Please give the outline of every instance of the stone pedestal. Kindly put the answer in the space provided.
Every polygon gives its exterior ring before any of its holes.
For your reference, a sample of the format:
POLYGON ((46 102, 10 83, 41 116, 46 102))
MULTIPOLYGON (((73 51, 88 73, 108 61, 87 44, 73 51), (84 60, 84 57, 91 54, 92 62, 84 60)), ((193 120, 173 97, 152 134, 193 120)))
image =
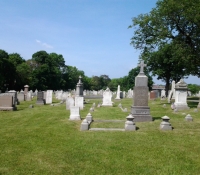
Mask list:
POLYGON ((80 130, 83 131, 89 130, 89 124, 86 119, 84 119, 81 124, 81 126, 80 130))
POLYGON ((193 121, 193 119, 191 115, 189 113, 185 118, 186 121, 193 121))
POLYGON ((134 118, 131 114, 125 118, 128 120, 125 122, 125 131, 135 131, 136 129, 135 123, 133 122, 134 118))
POLYGON ((90 123, 93 121, 93 118, 91 114, 89 112, 86 117, 87 122, 90 123))
POLYGON ((170 123, 169 122, 170 118, 168 116, 164 116, 163 118, 162 116, 162 120, 163 120, 160 125, 160 129, 163 130, 172 130, 172 127, 170 123))

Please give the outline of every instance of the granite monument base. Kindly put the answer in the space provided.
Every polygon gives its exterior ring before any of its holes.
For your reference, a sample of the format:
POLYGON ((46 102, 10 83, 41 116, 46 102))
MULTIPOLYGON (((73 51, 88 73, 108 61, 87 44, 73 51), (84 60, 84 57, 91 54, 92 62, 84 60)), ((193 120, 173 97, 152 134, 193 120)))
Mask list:
POLYGON ((151 115, 150 114, 150 109, 147 105, 146 107, 144 106, 131 106, 131 113, 134 118, 134 122, 146 122, 151 121, 153 120, 151 115))

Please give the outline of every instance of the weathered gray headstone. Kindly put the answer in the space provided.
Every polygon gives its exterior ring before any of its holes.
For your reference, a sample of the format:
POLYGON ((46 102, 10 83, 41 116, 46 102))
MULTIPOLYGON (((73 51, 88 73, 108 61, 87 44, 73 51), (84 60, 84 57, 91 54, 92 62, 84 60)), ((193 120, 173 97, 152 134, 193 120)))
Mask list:
POLYGON ((134 120, 135 122, 139 122, 152 121, 152 117, 150 114, 150 109, 148 105, 148 93, 149 89, 147 85, 148 83, 148 77, 144 74, 143 70, 146 65, 145 63, 144 65, 144 61, 141 61, 140 65, 139 63, 140 68, 140 72, 137 77, 136 75, 135 82, 134 93, 133 100, 133 104, 131 107, 131 113, 135 119, 134 120))
POLYGON ((40 90, 37 94, 37 99, 36 104, 39 104, 44 105, 44 93, 41 91, 40 90))
POLYGON ((11 111, 15 110, 17 109, 14 102, 13 103, 14 99, 14 96, 12 94, 8 93, 4 93, 0 94, 0 110, 11 111))

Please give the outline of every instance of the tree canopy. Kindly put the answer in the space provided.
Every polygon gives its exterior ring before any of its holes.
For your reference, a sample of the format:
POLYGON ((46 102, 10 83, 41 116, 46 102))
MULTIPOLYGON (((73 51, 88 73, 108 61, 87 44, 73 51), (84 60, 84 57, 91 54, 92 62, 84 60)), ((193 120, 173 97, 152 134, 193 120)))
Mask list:
MULTIPOLYGON (((184 64, 185 73, 200 76, 200 20, 200 1, 194 0, 183 0, 179 1, 175 0, 158 0, 155 7, 150 12, 146 14, 142 14, 132 19, 132 25, 128 26, 131 28, 134 28, 134 35, 131 39, 131 43, 136 49, 140 49, 142 54, 146 52, 151 53, 158 51, 164 45, 173 43, 173 47, 176 48, 176 55, 178 55, 178 59, 184 64)), ((178 70, 176 74, 180 73, 178 70)))

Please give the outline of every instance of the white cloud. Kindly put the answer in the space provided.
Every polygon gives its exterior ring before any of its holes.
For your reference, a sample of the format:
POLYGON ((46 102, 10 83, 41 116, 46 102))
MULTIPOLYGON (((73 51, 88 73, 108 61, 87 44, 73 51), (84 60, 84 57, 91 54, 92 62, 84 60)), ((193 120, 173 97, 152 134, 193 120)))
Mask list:
POLYGON ((46 43, 41 42, 41 41, 36 39, 35 41, 37 41, 35 42, 42 46, 46 48, 51 49, 54 47, 46 43))

